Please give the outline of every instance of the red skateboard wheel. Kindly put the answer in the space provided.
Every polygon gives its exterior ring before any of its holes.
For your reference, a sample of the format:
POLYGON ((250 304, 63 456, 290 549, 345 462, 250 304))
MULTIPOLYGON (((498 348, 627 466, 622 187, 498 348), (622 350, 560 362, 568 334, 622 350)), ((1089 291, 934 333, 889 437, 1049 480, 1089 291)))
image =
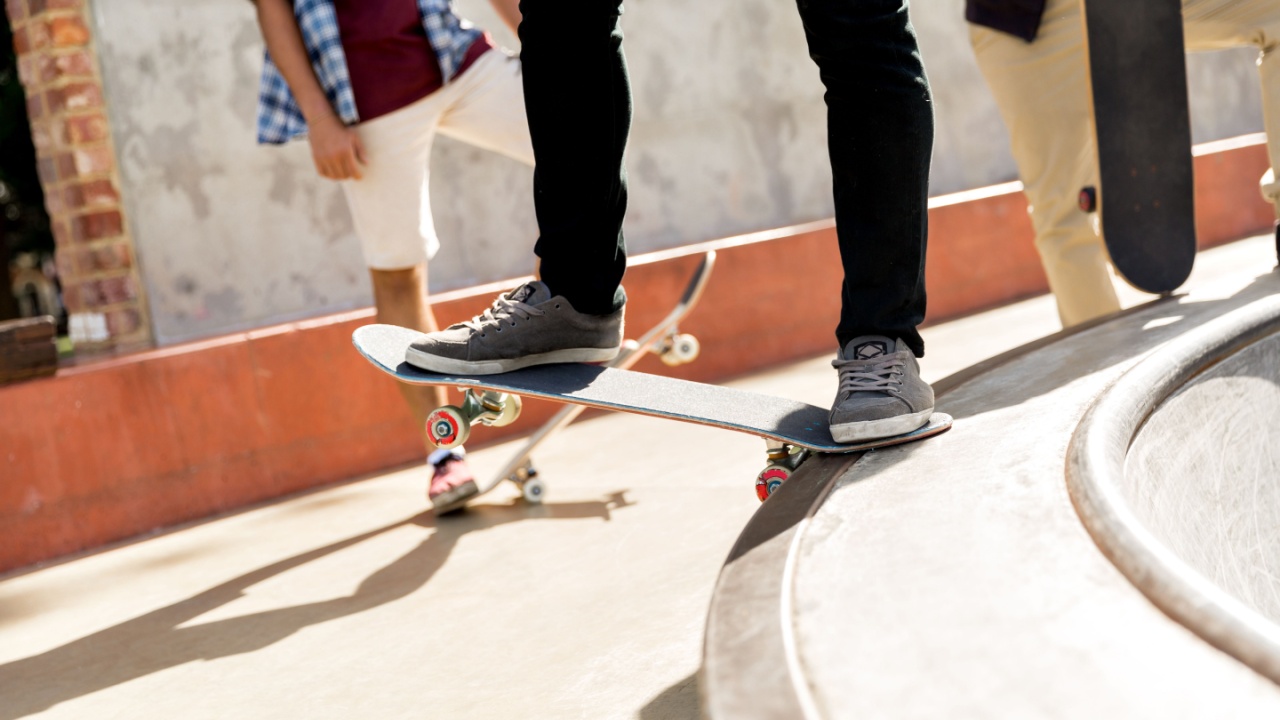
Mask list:
POLYGON ((434 444, 443 449, 450 449, 458 447, 466 441, 470 428, 459 410, 451 406, 445 406, 434 411, 429 415, 426 424, 426 428, 429 438, 434 444))
POLYGON ((759 474, 756 483, 757 496, 762 503, 789 478, 791 472, 782 466, 770 465, 759 474))

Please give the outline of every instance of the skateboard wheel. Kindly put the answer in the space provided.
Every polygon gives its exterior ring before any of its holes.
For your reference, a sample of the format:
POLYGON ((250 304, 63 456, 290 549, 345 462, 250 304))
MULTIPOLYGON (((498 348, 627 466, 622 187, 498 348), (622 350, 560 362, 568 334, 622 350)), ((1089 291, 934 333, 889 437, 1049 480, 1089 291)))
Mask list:
POLYGON ((1091 186, 1087 186, 1082 188, 1078 195, 1078 207, 1084 212, 1091 213, 1097 210, 1097 191, 1095 187, 1091 186))
POLYGON ((502 408, 490 424, 494 427, 502 427, 513 423, 520 415, 522 408, 522 401, 520 397, 516 395, 506 394, 501 395, 501 401, 502 408))
POLYGON ((660 355, 661 361, 670 366, 675 366, 690 363, 700 355, 700 344, 695 336, 687 334, 678 334, 672 338, 669 348, 660 355))
POLYGON ((465 443, 469 436, 470 427, 461 410, 453 406, 444 406, 432 412, 428 417, 426 425, 428 436, 432 443, 442 449, 453 449, 465 443))
POLYGON ((762 502, 766 501, 791 475, 790 469, 780 465, 770 464, 758 476, 756 482, 756 491, 758 499, 762 502))
POLYGON ((531 504, 542 504, 545 493, 545 484, 542 480, 531 477, 522 484, 522 494, 525 501, 531 504))

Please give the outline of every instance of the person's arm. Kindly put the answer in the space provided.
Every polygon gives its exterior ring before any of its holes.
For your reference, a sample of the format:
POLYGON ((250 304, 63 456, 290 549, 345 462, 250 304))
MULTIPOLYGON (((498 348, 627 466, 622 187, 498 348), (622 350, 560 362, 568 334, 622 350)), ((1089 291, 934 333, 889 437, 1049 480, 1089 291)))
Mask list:
POLYGON ((518 30, 522 17, 519 7, 520 0, 490 0, 493 7, 507 26, 518 36, 518 30))
POLYGON ((317 170, 322 177, 338 180, 351 178, 360 179, 359 165, 364 163, 364 152, 357 135, 351 128, 346 127, 330 105, 311 65, 294 13, 291 0, 256 0, 257 14, 269 54, 289 86, 308 125, 308 137, 317 170))

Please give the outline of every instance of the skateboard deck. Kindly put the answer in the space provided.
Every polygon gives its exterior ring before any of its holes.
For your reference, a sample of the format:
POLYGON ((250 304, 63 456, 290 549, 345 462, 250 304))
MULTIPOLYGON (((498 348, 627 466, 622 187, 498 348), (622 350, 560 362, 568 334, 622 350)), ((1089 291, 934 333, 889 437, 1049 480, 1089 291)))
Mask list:
MULTIPOLYGON (((1099 165, 1101 227, 1105 243, 1116 270, 1134 287, 1153 293, 1169 293, 1181 285, 1190 274, 1196 253, 1192 151, 1181 0, 1085 0, 1084 24, 1099 165)), ((1088 211, 1083 200, 1090 189, 1082 190, 1082 207, 1088 211)))
POLYGON ((828 428, 828 410, 802 402, 746 391, 622 369, 582 364, 559 364, 530 367, 499 375, 471 376, 447 375, 428 372, 404 362, 405 350, 421 334, 414 330, 388 325, 368 325, 357 329, 352 336, 357 350, 379 369, 401 381, 418 385, 447 386, 503 393, 706 425, 758 436, 774 443, 821 453, 851 453, 915 441, 945 432, 952 424, 951 416, 936 412, 925 426, 908 434, 855 444, 836 443, 828 428))
MULTIPOLYGON (((651 351, 669 365, 685 364, 696 359, 699 349, 696 339, 679 332, 678 325, 695 307, 707 285, 716 261, 716 252, 711 250, 704 253, 702 260, 692 274, 678 302, 664 318, 636 340, 626 342, 618 357, 604 366, 630 369, 651 351)), ((467 500, 473 500, 485 494, 504 481, 509 481, 521 488, 527 499, 537 502, 543 490, 531 457, 534 450, 561 429, 569 425, 587 409, 585 405, 566 404, 537 430, 532 433, 524 444, 492 479, 478 487, 480 492, 467 500), (536 485, 529 485, 535 479, 536 485)))

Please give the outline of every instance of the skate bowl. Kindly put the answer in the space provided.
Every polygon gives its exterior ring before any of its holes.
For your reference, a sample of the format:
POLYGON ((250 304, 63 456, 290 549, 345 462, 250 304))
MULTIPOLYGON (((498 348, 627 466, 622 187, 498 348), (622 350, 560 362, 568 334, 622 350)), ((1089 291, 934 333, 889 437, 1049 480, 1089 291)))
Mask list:
POLYGON ((1068 486, 1077 509, 1098 546, 1153 603, 1207 641, 1280 684, 1280 486, 1280 297, 1271 297, 1224 316, 1172 342, 1125 373, 1089 410, 1072 441, 1067 468, 1068 486))
POLYGON ((956 417, 953 431, 928 441, 850 456, 820 456, 807 462, 752 518, 726 560, 710 604, 699 683, 703 712, 709 718, 982 717, 1280 717, 1280 426, 1280 272, 1248 273, 1026 345, 935 383, 939 409, 956 417))

